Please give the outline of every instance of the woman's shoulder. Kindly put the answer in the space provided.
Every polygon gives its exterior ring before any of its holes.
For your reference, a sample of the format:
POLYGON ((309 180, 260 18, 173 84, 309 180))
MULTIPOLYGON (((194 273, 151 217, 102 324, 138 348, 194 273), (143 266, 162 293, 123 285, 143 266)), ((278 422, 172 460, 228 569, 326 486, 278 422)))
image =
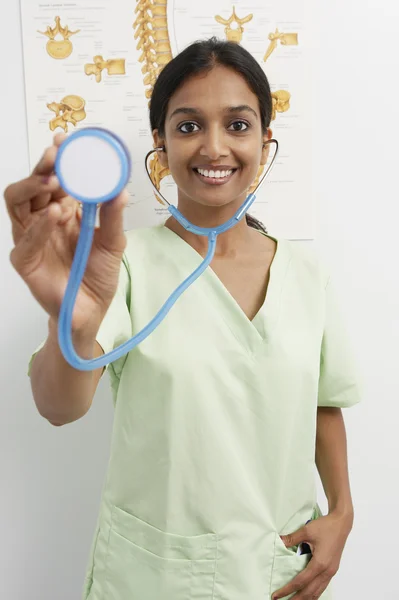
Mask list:
POLYGON ((316 281, 326 288, 329 278, 329 271, 325 262, 321 256, 319 251, 312 241, 279 239, 277 241, 281 249, 288 255, 292 270, 302 279, 303 283, 306 281, 316 281))
POLYGON ((151 225, 153 226, 139 227, 125 231, 127 243, 125 251, 127 258, 133 257, 142 251, 147 254, 152 250, 156 249, 161 242, 163 224, 151 225))

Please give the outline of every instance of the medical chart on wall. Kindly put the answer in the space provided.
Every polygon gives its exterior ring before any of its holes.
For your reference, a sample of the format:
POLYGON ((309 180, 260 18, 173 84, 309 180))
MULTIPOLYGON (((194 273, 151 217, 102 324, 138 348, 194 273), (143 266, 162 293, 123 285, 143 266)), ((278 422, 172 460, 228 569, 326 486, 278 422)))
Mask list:
MULTIPOLYGON (((273 117, 271 128, 280 145, 280 153, 268 180, 262 187, 250 212, 264 223, 271 235, 291 239, 309 239, 313 238, 311 69, 312 33, 318 25, 312 19, 312 0, 246 0, 233 2, 225 0, 81 0, 66 2, 21 0, 23 49, 30 164, 34 166, 57 132, 71 133, 81 127, 96 126, 109 128, 123 139, 132 154, 133 169, 128 188, 130 199, 125 221, 126 229, 158 224, 169 216, 166 207, 153 191, 144 169, 144 157, 153 146, 148 116, 148 105, 156 77, 166 63, 193 41, 214 36, 242 44, 257 60, 269 79, 273 96, 273 117)), ((150 162, 153 179, 170 202, 176 203, 176 188, 169 172, 161 167, 156 158, 150 162)))

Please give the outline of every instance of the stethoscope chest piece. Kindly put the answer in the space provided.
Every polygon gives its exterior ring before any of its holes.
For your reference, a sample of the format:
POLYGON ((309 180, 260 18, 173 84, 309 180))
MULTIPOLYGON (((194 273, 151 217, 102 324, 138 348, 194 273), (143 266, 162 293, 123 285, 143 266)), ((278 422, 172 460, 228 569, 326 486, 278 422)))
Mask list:
POLYGON ((55 172, 63 189, 74 198, 83 203, 98 204, 106 202, 118 196, 126 186, 129 180, 131 172, 131 161, 128 149, 119 137, 105 129, 88 127, 77 131, 70 135, 61 145, 57 154, 55 166, 55 172))

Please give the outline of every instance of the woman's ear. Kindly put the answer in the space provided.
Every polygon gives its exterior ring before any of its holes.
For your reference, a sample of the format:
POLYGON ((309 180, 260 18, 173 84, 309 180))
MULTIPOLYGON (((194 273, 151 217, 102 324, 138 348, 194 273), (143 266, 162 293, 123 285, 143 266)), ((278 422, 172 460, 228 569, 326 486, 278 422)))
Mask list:
POLYGON ((269 128, 268 127, 267 133, 263 136, 262 145, 262 152, 260 164, 264 166, 267 162, 269 156, 271 144, 267 143, 272 137, 273 131, 269 128))
POLYGON ((157 154, 158 156, 159 163, 160 163, 162 167, 168 168, 168 159, 165 145, 165 141, 164 138, 160 137, 157 129, 154 129, 152 133, 153 137, 154 144, 154 148, 162 148, 162 150, 158 150, 157 154))

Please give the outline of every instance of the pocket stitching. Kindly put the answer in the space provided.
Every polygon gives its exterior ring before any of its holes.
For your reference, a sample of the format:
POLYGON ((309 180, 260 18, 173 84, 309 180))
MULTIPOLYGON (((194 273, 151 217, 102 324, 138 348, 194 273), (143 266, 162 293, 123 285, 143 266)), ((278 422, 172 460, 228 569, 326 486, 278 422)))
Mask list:
POLYGON ((124 540, 138 550, 138 553, 143 552, 143 557, 137 556, 134 557, 138 562, 144 564, 149 567, 155 569, 159 569, 167 571, 172 570, 170 571, 182 570, 186 567, 189 567, 191 571, 192 569, 191 563, 194 562, 189 559, 174 559, 161 557, 142 547, 137 545, 133 542, 119 533, 113 529, 112 532, 117 536, 124 540), (156 565, 151 563, 151 558, 149 557, 154 557, 154 562, 160 562, 156 565), (147 561, 145 557, 146 552, 149 556, 147 561), (174 564, 173 565, 174 561, 180 564, 174 564), (165 564, 161 564, 162 561, 165 564))
MULTIPOLYGON (((112 532, 116 540, 121 539, 132 548, 136 551, 133 558, 140 565, 144 565, 155 572, 185 573, 189 572, 190 589, 190 599, 192 592, 192 582, 194 577, 205 575, 209 578, 209 600, 214 600, 214 585, 217 572, 216 570, 217 558, 207 559, 182 559, 164 558, 157 555, 144 548, 137 545, 129 539, 122 535, 112 527, 112 520, 109 530, 107 553, 107 560, 106 564, 107 574, 105 581, 106 585, 106 589, 109 593, 109 575, 110 571, 109 558, 111 552, 112 542, 112 532), (196 573, 195 571, 197 563, 207 563, 208 567, 205 571, 196 573)), ((218 536, 214 533, 216 541, 216 555, 217 557, 219 547, 218 540, 218 536)))
MULTIPOLYGON (((167 543, 162 541, 162 547, 168 549, 178 549, 188 551, 192 550, 196 551, 207 550, 213 550, 215 554, 212 558, 204 559, 197 558, 181 559, 182 560, 216 560, 218 545, 218 538, 217 534, 211 533, 205 533, 198 536, 186 536, 188 542, 182 545, 167 543), (190 540, 193 541, 197 538, 202 536, 208 539, 207 543, 203 545, 195 545, 194 548, 190 545, 190 540)), ((141 523, 146 528, 150 528, 161 538, 166 539, 170 536, 176 536, 180 534, 172 534, 161 530, 133 515, 114 505, 112 508, 111 527, 115 532, 128 541, 134 544, 136 547, 141 548, 136 542, 122 534, 117 525, 124 525, 118 519, 118 515, 128 520, 130 518, 132 519, 131 524, 133 530, 133 524, 138 522, 140 527, 141 523)), ((151 536, 145 531, 140 530, 139 534, 142 539, 151 541, 151 536)), ((145 550, 157 556, 153 551, 143 548, 145 550)), ((158 557, 166 560, 169 560, 165 557, 158 557)), ((180 560, 171 558, 171 560, 180 560)))
POLYGON ((213 578, 212 596, 211 600, 214 600, 216 581, 218 564, 219 554, 219 537, 216 533, 216 549, 215 566, 213 578))
POLYGON ((278 533, 276 532, 274 540, 273 554, 273 558, 271 570, 270 575, 270 580, 269 595, 271 598, 272 593, 273 575, 275 566, 276 554, 276 541, 278 533))
MULTIPOLYGON (((112 527, 113 513, 113 508, 111 511, 111 521, 109 525, 107 543, 104 561, 104 568, 105 572, 104 583, 104 591, 110 592, 109 591, 109 571, 108 567, 109 555, 110 539, 112 527)), ((103 597, 104 599, 104 594, 103 597)))

